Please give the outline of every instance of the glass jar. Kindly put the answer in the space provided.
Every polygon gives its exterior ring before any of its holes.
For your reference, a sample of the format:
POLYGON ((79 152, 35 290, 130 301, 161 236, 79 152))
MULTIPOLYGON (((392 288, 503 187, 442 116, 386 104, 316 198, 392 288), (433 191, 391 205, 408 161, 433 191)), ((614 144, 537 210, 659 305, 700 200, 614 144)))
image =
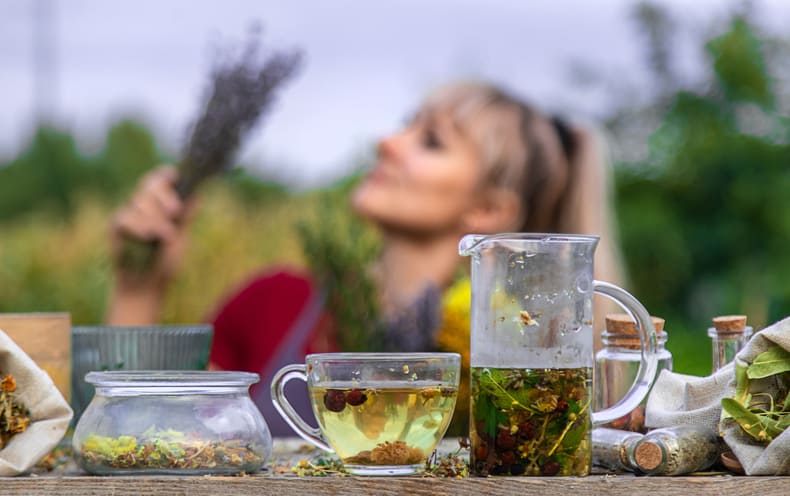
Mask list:
MULTIPOLYGON (((634 320, 628 314, 607 314, 606 319, 606 330, 601 334, 604 347, 595 356, 593 409, 607 408, 618 402, 627 392, 635 378, 641 361, 640 344, 637 327, 634 320)), ((637 432, 646 432, 644 418, 646 398, 639 406, 626 415, 606 425, 606 427, 637 432)), ((672 370, 672 355, 665 347, 667 333, 664 329, 664 319, 652 317, 656 331, 657 343, 656 353, 658 362, 656 376, 664 369, 672 370)))
POLYGON ((597 427, 592 429, 592 457, 593 465, 616 471, 635 471, 636 468, 633 463, 633 452, 637 444, 644 436, 639 433, 604 427, 597 427))
POLYGON ((249 386, 259 381, 258 374, 238 372, 173 371, 113 371, 109 372, 89 372, 85 381, 94 385, 96 393, 77 424, 73 437, 74 455, 80 467, 91 474, 102 475, 156 474, 190 475, 251 473, 259 470, 271 453, 272 439, 266 423, 249 396, 249 386))
POLYGON ((746 325, 747 317, 742 315, 732 315, 728 316, 720 316, 712 319, 714 326, 708 329, 708 335, 712 341, 712 371, 715 372, 729 363, 734 359, 736 354, 746 345, 753 333, 752 327, 746 325))
POLYGON ((639 471, 649 475, 682 475, 703 470, 714 464, 718 458, 721 450, 721 446, 717 433, 712 429, 700 426, 681 425, 667 428, 657 429, 650 432, 637 442, 632 454, 632 462, 639 471))

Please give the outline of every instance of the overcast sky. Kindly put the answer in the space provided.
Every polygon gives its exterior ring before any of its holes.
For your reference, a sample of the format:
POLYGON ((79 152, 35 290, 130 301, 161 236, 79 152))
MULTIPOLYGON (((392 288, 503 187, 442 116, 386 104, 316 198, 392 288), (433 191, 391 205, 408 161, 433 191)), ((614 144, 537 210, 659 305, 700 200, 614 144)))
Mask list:
MULTIPOLYGON (((611 76, 624 78, 649 91, 639 35, 629 17, 635 2, 626 0, 348 0, 344 1, 198 0, 0 0, 0 160, 12 157, 29 139, 38 107, 45 107, 56 123, 76 133, 85 152, 95 151, 106 128, 123 116, 137 117, 151 127, 170 153, 181 145, 188 123, 196 113, 211 64, 211 48, 219 43, 241 43, 250 24, 257 19, 264 27, 264 42, 276 48, 300 47, 306 54, 305 66, 296 80, 287 87, 276 107, 243 150, 242 161, 258 164, 265 173, 302 185, 317 184, 352 170, 354 158, 379 136, 397 128, 430 88, 457 79, 483 79, 500 83, 546 109, 590 119, 603 112, 616 95, 570 84, 569 62, 582 61, 611 76), (37 26, 47 26, 35 9, 49 9, 52 29, 43 38, 52 59, 46 66, 46 89, 36 101, 33 39, 37 26)), ((686 33, 708 29, 736 3, 724 0, 665 0, 686 33)), ((790 25, 790 2, 779 0, 756 2, 766 27, 777 29, 790 25)), ((677 65, 691 79, 700 60, 697 46, 680 36, 677 65)))

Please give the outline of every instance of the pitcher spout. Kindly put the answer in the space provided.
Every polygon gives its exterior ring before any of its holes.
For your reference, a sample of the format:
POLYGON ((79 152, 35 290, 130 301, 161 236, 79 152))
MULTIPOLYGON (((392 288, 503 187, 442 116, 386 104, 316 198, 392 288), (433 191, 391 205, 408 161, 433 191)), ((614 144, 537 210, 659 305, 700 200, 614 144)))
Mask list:
POLYGON ((479 234, 469 234, 460 239, 458 250, 461 256, 470 256, 476 251, 478 247, 488 236, 479 234))

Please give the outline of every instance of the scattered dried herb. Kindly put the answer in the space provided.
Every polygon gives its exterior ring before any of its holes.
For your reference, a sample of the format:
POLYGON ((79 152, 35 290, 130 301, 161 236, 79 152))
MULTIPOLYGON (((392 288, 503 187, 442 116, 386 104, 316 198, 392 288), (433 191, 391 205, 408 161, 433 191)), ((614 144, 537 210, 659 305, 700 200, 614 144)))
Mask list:
POLYGON ((464 478, 469 476, 469 465, 466 456, 462 455, 462 452, 468 452, 470 448, 469 438, 461 438, 459 441, 459 447, 457 451, 440 456, 439 457, 437 449, 426 459, 425 475, 432 477, 447 478, 464 478))
POLYGON ((591 373, 590 368, 568 369, 518 369, 472 368, 472 385, 471 462, 474 475, 588 475, 590 468, 590 423, 589 412, 591 373))
MULTIPOLYGON (((210 89, 203 110, 192 128, 190 137, 183 151, 178 166, 177 191, 182 198, 188 198, 201 182, 232 167, 235 153, 248 133, 272 105, 276 90, 297 71, 301 58, 299 53, 274 52, 267 57, 260 57, 257 33, 253 33, 239 61, 219 61, 211 73, 210 89)), ((128 239, 122 251, 120 261, 121 267, 143 273, 151 269, 159 242, 128 239)))
POLYGON ((744 431, 760 443, 767 444, 782 433, 790 424, 790 356, 790 352, 775 344, 766 351, 757 356, 751 365, 736 364, 736 388, 734 398, 722 398, 723 418, 733 418, 744 431), (752 381, 757 379, 768 380, 764 383, 770 391, 751 393, 752 381))
POLYGON ((334 476, 341 477, 349 475, 343 467, 342 461, 335 457, 323 456, 313 460, 302 459, 287 471, 298 476, 334 476))
POLYGON ((144 435, 139 438, 132 436, 106 437, 93 434, 84 441, 78 456, 80 464, 89 471, 100 473, 106 468, 137 470, 141 469, 156 470, 188 470, 213 472, 226 471, 233 473, 254 472, 261 468, 264 461, 262 449, 242 440, 207 440, 187 435, 178 431, 168 430, 144 435))
POLYGON ((30 413, 26 407, 15 399, 14 393, 17 387, 15 379, 11 374, 5 375, 0 372, 0 449, 3 449, 13 436, 26 430, 31 422, 30 413))
POLYGON ((65 470, 69 462, 72 458, 72 449, 70 445, 62 445, 55 448, 46 455, 37 463, 33 469, 33 473, 46 473, 56 471, 61 472, 65 470))

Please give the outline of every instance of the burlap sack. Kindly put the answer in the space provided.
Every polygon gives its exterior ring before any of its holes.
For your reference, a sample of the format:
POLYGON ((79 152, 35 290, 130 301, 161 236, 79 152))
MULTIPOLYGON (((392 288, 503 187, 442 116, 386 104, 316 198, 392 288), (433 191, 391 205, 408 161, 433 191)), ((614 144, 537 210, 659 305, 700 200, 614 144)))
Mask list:
POLYGON ((57 445, 64 435, 72 416, 72 410, 49 376, 0 329, 0 372, 13 375, 16 381, 17 387, 15 394, 16 399, 25 405, 30 412, 31 423, 26 430, 12 437, 4 449, 0 450, 0 476, 12 476, 27 472, 50 451, 57 445))
MULTIPOLYGON (((790 318, 786 318, 756 333, 746 346, 736 357, 735 362, 720 370, 712 376, 701 378, 662 371, 650 394, 646 409, 646 424, 650 427, 664 427, 681 424, 706 425, 720 430, 727 444, 737 457, 748 475, 790 475, 790 430, 785 431, 766 446, 757 442, 737 425, 733 419, 721 420, 721 398, 733 396, 735 385, 735 365, 747 365, 774 344, 790 351, 790 318)), ((750 393, 762 392, 775 393, 773 380, 769 379, 751 380, 750 393)))

